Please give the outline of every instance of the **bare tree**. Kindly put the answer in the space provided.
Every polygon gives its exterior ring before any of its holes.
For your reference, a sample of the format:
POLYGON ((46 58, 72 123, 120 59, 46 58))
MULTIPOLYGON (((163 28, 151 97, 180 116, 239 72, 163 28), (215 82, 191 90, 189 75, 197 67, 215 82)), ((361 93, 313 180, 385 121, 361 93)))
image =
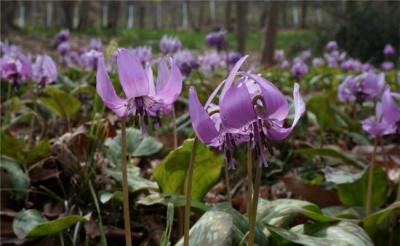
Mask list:
POLYGON ((237 49, 238 52, 243 53, 245 52, 246 41, 247 31, 247 18, 248 2, 246 1, 237 1, 236 4, 236 14, 237 12, 236 21, 236 25, 237 23, 236 29, 237 49))
POLYGON ((270 6, 269 14, 266 25, 264 41, 264 46, 263 48, 261 62, 264 66, 268 67, 273 65, 274 63, 273 55, 275 47, 276 36, 277 32, 277 22, 278 18, 279 2, 273 1, 269 2, 270 6))
POLYGON ((0 1, 1 11, 1 33, 2 35, 6 33, 11 29, 15 28, 15 25, 13 21, 14 21, 17 4, 17 2, 11 1, 0 1))
POLYGON ((305 0, 302 0, 301 5, 301 15, 300 24, 300 28, 303 29, 306 27, 307 11, 307 4, 305 0))
POLYGON ((231 13, 232 11, 232 3, 231 1, 227 1, 225 4, 225 29, 230 32, 234 31, 233 30, 233 29, 232 22, 233 24, 232 17, 231 13))

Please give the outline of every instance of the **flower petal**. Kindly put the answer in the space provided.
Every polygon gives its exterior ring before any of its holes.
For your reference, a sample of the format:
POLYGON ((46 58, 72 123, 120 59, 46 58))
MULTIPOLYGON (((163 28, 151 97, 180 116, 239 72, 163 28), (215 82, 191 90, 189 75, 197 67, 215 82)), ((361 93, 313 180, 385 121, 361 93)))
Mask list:
POLYGON ((299 91, 299 84, 295 83, 293 94, 294 100, 295 113, 293 122, 290 128, 282 128, 280 124, 276 124, 268 128, 268 132, 267 133, 270 138, 274 140, 282 140, 288 137, 289 135, 292 131, 302 115, 305 111, 305 104, 301 95, 299 91))
POLYGON ((238 60, 231 70, 225 82, 224 88, 222 90, 221 94, 221 98, 223 97, 226 92, 231 86, 234 80, 234 79, 238 72, 241 67, 245 61, 248 57, 248 55, 245 56, 244 56, 239 60, 238 60))
POLYGON ((219 135, 219 133, 215 127, 214 123, 209 116, 201 104, 198 98, 195 88, 191 87, 189 91, 189 113, 191 118, 193 130, 194 130, 198 138, 205 144, 211 144, 219 135))
MULTIPOLYGON (((277 87, 270 82, 259 76, 254 74, 248 74, 253 79, 260 85, 264 100, 265 104, 265 117, 271 119, 275 119, 279 121, 282 121, 287 118, 289 110, 288 102, 286 98, 280 91, 277 87)), ((296 89, 296 84, 295 87, 296 89)))
POLYGON ((385 135, 392 134, 395 132, 395 127, 392 125, 391 125, 384 121, 378 122, 377 120, 370 118, 369 118, 362 121, 362 129, 370 135, 373 136, 381 136, 385 135))
POLYGON ((119 80, 127 98, 131 98, 148 95, 149 93, 149 79, 145 70, 142 65, 139 61, 129 50, 125 49, 119 49, 117 55, 117 61, 119 80))
POLYGON ((389 88, 387 88, 383 94, 382 99, 382 111, 383 117, 386 122, 390 124, 395 124, 399 122, 400 122, 400 108, 397 107, 396 103, 392 97, 391 93, 389 88))
POLYGON ((182 89, 183 77, 178 67, 175 63, 171 61, 171 69, 168 68, 167 60, 163 60, 159 63, 158 70, 158 74, 156 88, 156 95, 162 99, 165 104, 173 104, 180 94, 182 89))
POLYGON ((102 99, 106 106, 110 109, 119 117, 123 117, 128 115, 126 104, 127 106, 127 100, 122 98, 118 97, 113 87, 111 80, 108 75, 106 71, 104 62, 104 58, 101 56, 98 60, 98 67, 96 77, 97 82, 96 85, 96 89, 99 95, 102 99))
POLYGON ((257 116, 253 106, 251 97, 246 86, 241 79, 235 84, 230 87, 226 92, 224 96, 220 100, 220 110, 222 122, 225 128, 229 128, 238 129, 243 127, 252 121, 257 120, 257 116))

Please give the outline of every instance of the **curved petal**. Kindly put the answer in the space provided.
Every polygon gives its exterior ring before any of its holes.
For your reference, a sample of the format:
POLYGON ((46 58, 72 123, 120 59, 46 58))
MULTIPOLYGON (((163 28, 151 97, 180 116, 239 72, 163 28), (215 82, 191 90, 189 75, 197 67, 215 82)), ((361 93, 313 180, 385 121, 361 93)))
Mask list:
POLYGON ((223 97, 226 92, 231 86, 233 82, 236 75, 243 64, 248 57, 248 55, 244 56, 236 62, 236 63, 231 70, 225 82, 225 84, 222 90, 221 94, 221 98, 223 97))
POLYGON ((222 122, 225 128, 239 129, 243 127, 252 121, 257 120, 257 116, 253 106, 251 97, 246 86, 243 81, 239 81, 239 82, 229 88, 221 99, 220 102, 220 110, 222 122))
POLYGON ((129 50, 125 49, 119 49, 117 54, 117 58, 118 74, 121 85, 124 91, 127 98, 131 98, 148 95, 149 93, 149 79, 145 70, 140 62, 129 50))
POLYGON ((377 120, 370 118, 367 119, 362 121, 362 129, 370 135, 373 136, 381 136, 394 133, 395 131, 395 129, 393 125, 389 125, 388 123, 384 121, 378 122, 377 120))
POLYGON ((275 124, 268 128, 268 132, 267 133, 270 138, 274 140, 282 140, 288 137, 289 135, 292 131, 302 115, 305 111, 305 104, 299 90, 299 84, 295 83, 293 94, 294 100, 295 113, 293 122, 290 128, 285 128, 281 127, 281 124, 275 124))
POLYGON ((164 60, 159 63, 158 70, 158 74, 156 88, 156 95, 162 99, 165 104, 173 104, 180 94, 182 90, 183 77, 177 65, 173 61, 169 70, 168 65, 168 61, 164 60))
POLYGON ((97 82, 96 85, 96 89, 99 95, 102 99, 106 106, 110 109, 119 117, 123 117, 128 115, 127 106, 127 100, 122 98, 118 97, 113 87, 111 80, 108 75, 105 68, 104 62, 104 58, 101 56, 98 60, 98 67, 96 77, 97 82))
POLYGON ((383 117, 386 122, 390 124, 395 124, 399 122, 400 122, 400 108, 397 107, 396 103, 392 97, 391 93, 389 88, 387 88, 383 94, 382 99, 382 111, 383 117))
POLYGON ((205 144, 211 144, 219 135, 219 133, 215 127, 214 123, 209 116, 201 104, 198 98, 195 88, 191 87, 189 91, 189 113, 191 118, 193 130, 195 131, 197 137, 205 144))
MULTIPOLYGON (((265 104, 265 118, 274 119, 281 121, 287 118, 289 110, 288 102, 286 98, 280 91, 277 87, 270 82, 259 76, 254 74, 248 74, 253 79, 260 85, 264 100, 265 104)), ((295 87, 296 89, 296 84, 295 87)))

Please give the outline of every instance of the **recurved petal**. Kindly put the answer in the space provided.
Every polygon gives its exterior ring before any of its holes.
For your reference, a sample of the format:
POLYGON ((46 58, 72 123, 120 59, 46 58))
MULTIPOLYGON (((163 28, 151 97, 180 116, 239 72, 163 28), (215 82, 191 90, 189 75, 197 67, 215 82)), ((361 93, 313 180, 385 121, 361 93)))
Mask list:
POLYGON ((243 80, 240 80, 229 88, 221 99, 220 102, 220 110, 222 122, 224 127, 227 128, 239 129, 245 126, 252 121, 257 120, 257 116, 253 106, 251 97, 246 86, 243 82, 243 80))
POLYGON ((189 91, 189 113, 191 118, 193 130, 195 131, 197 137, 205 144, 210 144, 220 135, 215 126, 213 122, 201 104, 198 98, 195 88, 191 87, 189 91))
POLYGON ((133 54, 133 53, 126 49, 119 49, 117 54, 117 58, 118 74, 121 85, 127 98, 131 98, 148 95, 149 93, 149 79, 145 70, 140 62, 133 54))
POLYGON ((390 124, 395 124, 399 122, 400 122, 400 109, 396 104, 392 96, 389 88, 387 88, 383 94, 382 99, 382 112, 384 120, 390 124))
POLYGON ((167 59, 160 62, 158 69, 158 74, 156 88, 156 93, 157 97, 161 98, 165 104, 170 104, 174 103, 179 96, 182 90, 183 77, 178 66, 172 61, 170 70, 168 67, 167 59))
POLYGON ((373 136, 381 136, 394 133, 395 131, 395 127, 392 125, 391 125, 384 121, 379 122, 375 119, 369 118, 362 121, 362 129, 370 135, 373 136))
POLYGON ((248 55, 245 56, 244 56, 239 60, 238 60, 231 70, 226 80, 223 88, 221 93, 221 97, 223 97, 226 92, 231 86, 239 70, 245 61, 248 57, 248 55))
POLYGON ((108 75, 105 68, 104 62, 104 58, 101 56, 98 60, 98 64, 96 78, 97 82, 96 83, 96 89, 99 95, 102 99, 106 106, 114 112, 118 117, 122 117, 127 116, 128 112, 126 107, 127 103, 127 100, 122 98, 118 97, 113 87, 111 80, 108 75))
POLYGON ((295 83, 293 94, 294 100, 295 113, 293 122, 290 128, 284 128, 279 124, 274 124, 272 127, 268 128, 268 129, 267 133, 270 138, 274 140, 282 140, 288 137, 301 117, 305 110, 305 104, 303 99, 301 96, 299 89, 299 84, 295 83))
POLYGON ((265 104, 265 118, 274 119, 279 120, 277 121, 282 121, 287 118, 289 110, 288 102, 286 98, 280 91, 277 87, 270 82, 259 76, 254 74, 250 74, 248 75, 260 85, 264 100, 265 104))

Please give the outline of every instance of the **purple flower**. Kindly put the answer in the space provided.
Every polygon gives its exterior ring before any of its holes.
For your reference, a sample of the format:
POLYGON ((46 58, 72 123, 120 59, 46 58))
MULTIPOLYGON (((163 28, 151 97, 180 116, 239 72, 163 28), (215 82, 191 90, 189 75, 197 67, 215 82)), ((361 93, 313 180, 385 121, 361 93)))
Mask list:
POLYGON ((64 42, 60 43, 57 47, 57 51, 61 56, 65 56, 70 50, 70 44, 67 42, 64 42))
POLYGON ((242 57, 242 54, 238 52, 233 51, 229 51, 226 55, 225 57, 225 61, 227 65, 232 66, 236 64, 242 57))
POLYGON ((181 72, 185 75, 189 75, 193 69, 197 69, 199 66, 198 62, 197 61, 193 55, 189 50, 181 50, 174 54, 173 58, 176 64, 179 68, 181 72))
POLYGON ((283 60, 279 65, 280 68, 285 69, 289 68, 290 67, 290 63, 286 60, 283 60))
POLYGON ((214 47, 218 50, 221 50, 227 48, 227 43, 225 37, 225 31, 219 31, 217 32, 212 32, 207 35, 205 39, 206 44, 209 46, 214 47))
POLYGON ((291 71, 292 75, 298 78, 299 78, 305 75, 308 71, 308 67, 305 63, 298 61, 296 62, 295 62, 291 69, 291 71))
POLYGON ((180 40, 177 38, 171 37, 164 35, 160 41, 159 47, 160 45, 160 51, 165 54, 171 53, 175 53, 176 52, 182 48, 182 44, 180 40))
POLYGON ((219 106, 219 112, 216 111, 208 113, 207 109, 222 84, 222 83, 210 97, 204 108, 198 101, 194 88, 191 88, 189 96, 189 111, 191 118, 193 128, 197 136, 203 143, 213 146, 220 146, 225 153, 229 166, 232 167, 233 163, 231 162, 235 145, 245 141, 250 141, 258 159, 262 164, 266 164, 266 160, 264 154, 264 147, 267 143, 268 139, 273 140, 283 140, 289 136, 305 109, 305 105, 300 95, 298 84, 295 84, 294 94, 295 114, 294 121, 291 127, 287 128, 283 126, 283 124, 288 115, 289 109, 288 102, 285 96, 270 82, 254 74, 248 73, 238 73, 239 68, 247 57, 240 59, 231 71, 228 77, 224 82, 224 86, 220 95, 219 106), (212 118, 215 113, 219 113, 218 119, 220 119, 220 123, 212 118), (235 80, 236 75, 241 76, 235 80))
POLYGON ((386 61, 381 64, 381 68, 386 71, 391 70, 395 67, 394 66, 393 62, 389 61, 386 61))
POLYGON ((46 55, 38 55, 36 59, 34 64, 32 66, 32 76, 33 80, 40 84, 43 87, 49 84, 57 79, 57 70, 56 65, 52 58, 50 56, 46 55))
POLYGON ((338 45, 336 41, 329 41, 326 46, 326 49, 329 51, 333 51, 338 49, 338 45))
POLYGON ((167 112, 178 97, 181 91, 182 85, 182 76, 178 68, 173 61, 164 59, 159 62, 158 69, 158 76, 155 84, 152 71, 150 64, 143 66, 139 59, 132 54, 128 49, 119 49, 117 55, 118 77, 126 98, 119 97, 114 90, 111 80, 106 71, 104 60, 102 56, 98 59, 97 80, 96 88, 98 93, 107 107, 113 111, 119 118, 123 117, 134 116, 136 125, 140 122, 142 132, 145 132, 149 116, 155 116, 157 123, 160 123, 159 114, 167 112))
POLYGON ((325 63, 324 59, 317 57, 318 58, 314 58, 312 61, 312 65, 315 66, 321 66, 325 64, 325 63))
POLYGON ((395 54, 395 50, 393 46, 390 44, 386 44, 384 48, 383 52, 385 56, 393 56, 395 54))
POLYGON ((383 94, 382 98, 382 102, 377 103, 375 117, 371 117, 362 121, 362 129, 372 136, 380 136, 392 134, 397 133, 395 134, 400 134, 400 110, 394 101, 393 97, 393 93, 391 93, 388 87, 383 94))
POLYGON ((15 56, 5 55, 1 60, 1 73, 2 79, 6 80, 7 81, 13 85, 15 89, 18 87, 19 83, 24 82, 31 76, 32 71, 32 67, 30 59, 25 56, 21 54, 19 56, 15 56))
POLYGON ((95 71, 98 63, 98 59, 102 56, 102 53, 96 50, 92 49, 92 50, 85 52, 80 55, 80 62, 84 67, 93 69, 95 71))
POLYGON ((90 40, 89 49, 92 50, 101 51, 103 46, 102 47, 102 43, 101 39, 97 38, 93 38, 90 40))
POLYGON ((152 52, 151 47, 147 46, 140 46, 142 47, 138 47, 133 49, 128 50, 144 65, 147 63, 151 63, 152 59, 152 52))
POLYGON ((303 61, 304 61, 308 60, 311 56, 311 49, 307 49, 307 50, 302 51, 299 58, 303 61))
POLYGON ((283 62, 281 61, 285 60, 285 54, 284 50, 275 50, 274 53, 274 59, 278 62, 283 62))
POLYGON ((220 55, 215 51, 208 51, 210 52, 205 52, 200 58, 200 66, 201 70, 205 72, 209 72, 212 71, 218 67, 220 67, 224 66, 224 61, 220 55))
POLYGON ((58 44, 69 41, 70 35, 69 30, 63 30, 59 32, 56 36, 56 40, 57 44, 58 44))
POLYGON ((385 78, 383 73, 379 74, 376 74, 372 71, 356 76, 348 76, 339 86, 338 91, 338 95, 339 101, 344 102, 348 101, 361 103, 367 100, 371 100, 375 99, 380 96, 383 91, 385 84, 385 78))
POLYGON ((373 65, 369 64, 370 63, 366 63, 361 66, 361 71, 363 72, 367 72, 373 69, 373 65))
POLYGON ((346 71, 351 71, 349 70, 357 71, 361 71, 362 67, 362 63, 358 60, 350 58, 351 59, 348 59, 341 64, 341 68, 346 71))

